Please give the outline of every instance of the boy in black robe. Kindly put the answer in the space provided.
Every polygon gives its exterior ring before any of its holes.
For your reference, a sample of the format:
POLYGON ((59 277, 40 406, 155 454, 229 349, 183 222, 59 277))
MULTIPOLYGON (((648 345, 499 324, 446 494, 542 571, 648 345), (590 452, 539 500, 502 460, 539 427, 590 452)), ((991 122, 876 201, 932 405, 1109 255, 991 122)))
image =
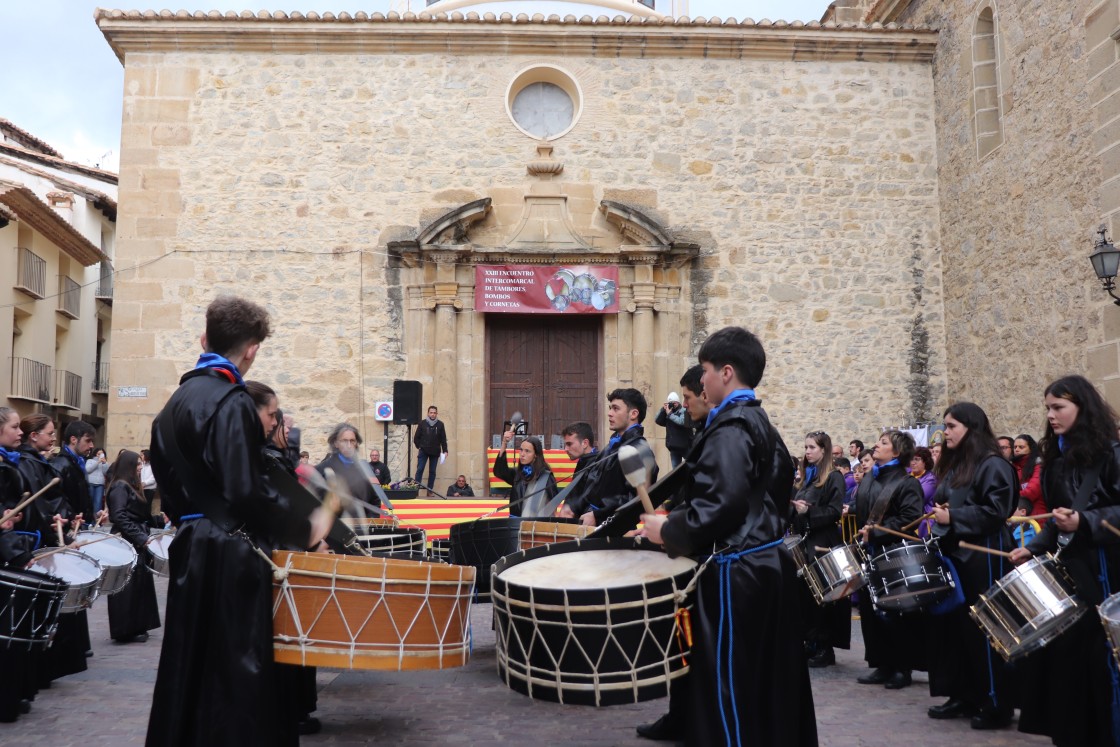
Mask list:
POLYGON ((704 429, 687 457, 690 483, 685 504, 665 516, 643 515, 645 536, 665 546, 670 555, 713 556, 699 581, 692 617, 693 644, 690 659, 691 713, 686 739, 689 745, 817 745, 817 737, 811 689, 803 648, 798 583, 794 562, 782 545, 793 480, 791 457, 752 391, 762 377, 766 357, 759 338, 742 328, 728 327, 712 335, 699 351, 705 395, 712 406, 704 429))

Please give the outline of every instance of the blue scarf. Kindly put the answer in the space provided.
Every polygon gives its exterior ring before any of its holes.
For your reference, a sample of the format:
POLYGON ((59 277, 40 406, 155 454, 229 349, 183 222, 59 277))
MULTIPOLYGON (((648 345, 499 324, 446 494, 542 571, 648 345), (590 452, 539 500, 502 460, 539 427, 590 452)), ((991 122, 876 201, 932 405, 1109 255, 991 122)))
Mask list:
POLYGON ((533 469, 532 465, 524 465, 521 467, 521 471, 526 480, 533 476, 533 469))
POLYGON ((0 447, 0 455, 8 462, 14 466, 18 465, 22 455, 20 451, 11 451, 3 447, 0 447))
POLYGON ((345 464, 349 465, 354 463, 354 460, 350 459, 346 457, 340 452, 336 452, 336 456, 337 456, 339 460, 345 464))
POLYGON ((898 465, 899 463, 898 459, 896 458, 881 465, 877 464, 873 465, 873 477, 877 478, 879 476, 881 468, 898 465))
POLYGON ((618 445, 623 435, 630 430, 640 426, 640 423, 635 423, 628 427, 621 433, 616 433, 609 439, 607 451, 610 451, 618 445))
POLYGON ((708 427, 722 409, 733 403, 743 401, 751 401, 757 399, 754 390, 746 388, 741 388, 733 391, 718 405, 712 408, 707 417, 704 428, 708 427))
POLYGON ((1064 435, 1058 435, 1058 447, 1060 453, 1064 453, 1066 447, 1066 443, 1064 435))
POLYGON ((241 374, 236 365, 223 356, 215 353, 203 353, 199 358, 194 369, 205 368, 212 368, 224 370, 232 374, 237 384, 244 386, 245 384, 241 374))
POLYGON ((807 486, 815 480, 817 473, 817 469, 816 465, 806 466, 804 478, 802 485, 807 486))
POLYGON ((63 450, 70 455, 84 471, 86 459, 82 457, 77 454, 68 446, 64 445, 63 450))

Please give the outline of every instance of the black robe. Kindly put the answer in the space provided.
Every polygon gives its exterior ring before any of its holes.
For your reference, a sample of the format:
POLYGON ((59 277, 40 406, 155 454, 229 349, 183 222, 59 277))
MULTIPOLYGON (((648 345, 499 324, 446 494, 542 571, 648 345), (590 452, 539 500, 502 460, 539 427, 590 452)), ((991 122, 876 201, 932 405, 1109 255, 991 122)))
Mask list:
MULTIPOLYGON (((869 592, 866 587, 860 591, 859 604, 860 618, 865 647, 865 659, 871 667, 894 671, 926 670, 925 639, 926 623, 922 615, 882 614, 871 603, 869 592)), ((880 468, 879 476, 865 475, 856 493, 855 508, 858 527, 863 527, 869 520, 872 508, 881 496, 889 502, 878 524, 897 531, 922 516, 924 497, 920 483, 906 472, 900 464, 880 468)), ((896 543, 891 541, 893 536, 872 531, 867 549, 868 555, 873 556, 896 543)))
MULTIPOLYGON (((1102 457, 1105 461, 1084 510, 1079 512, 1079 525, 1059 558, 1075 582, 1077 597, 1090 607, 1080 620, 1047 646, 1017 662, 1017 678, 1021 686, 1019 731, 1048 735, 1056 745, 1081 746, 1113 745, 1112 730, 1120 727, 1113 715, 1113 697, 1120 697, 1117 669, 1095 606, 1120 589, 1120 540, 1100 523, 1104 520, 1120 528, 1120 443, 1114 442, 1102 457)), ((1090 468, 1067 464, 1065 457, 1059 457, 1042 471, 1042 486, 1047 508, 1070 507, 1090 468)), ((1028 546, 1034 556, 1058 550, 1059 532, 1051 520, 1028 546)))
MULTIPOLYGON (((618 450, 624 445, 649 447, 645 439, 643 426, 637 425, 626 430, 616 444, 598 452, 594 460, 588 467, 588 471, 576 490, 565 501, 577 518, 590 510, 594 513, 596 525, 600 524, 618 508, 636 495, 634 488, 630 486, 621 470, 617 456, 618 450)), ((657 480, 658 470, 655 463, 649 475, 650 485, 657 480)), ((576 468, 582 468, 582 457, 576 468)))
POLYGON ((152 522, 149 504, 131 487, 119 479, 110 486, 106 499, 112 525, 112 533, 120 535, 132 545, 139 557, 126 587, 108 598, 108 613, 111 639, 122 640, 160 627, 159 609, 153 579, 145 559, 149 528, 152 522))
MULTIPOLYGON (((316 466, 316 470, 325 476, 326 469, 330 469, 347 485, 351 496, 374 506, 380 507, 380 500, 364 470, 356 461, 345 462, 338 453, 332 453, 316 466)), ((362 517, 367 515, 367 507, 361 506, 346 506, 342 515, 352 517, 362 517)), ((366 461, 365 466, 369 467, 366 461)))
POLYGON ((940 483, 933 502, 949 504, 951 524, 933 526, 933 535, 940 538, 940 551, 953 563, 961 583, 966 605, 928 621, 931 630, 936 632, 937 654, 929 659, 929 682, 931 695, 959 699, 976 706, 991 707, 1008 712, 1013 706, 1011 669, 990 646, 986 635, 969 616, 968 608, 1000 578, 1013 568, 1005 558, 959 547, 961 541, 1007 552, 1014 547, 1006 522, 1018 503, 1019 483, 1013 466, 999 455, 992 455, 981 462, 969 484, 956 488, 952 487, 952 475, 940 483))
POLYGON ((272 579, 270 566, 249 542, 269 556, 280 531, 302 535, 305 546, 311 530, 305 519, 295 527, 287 519, 287 504, 260 475, 265 436, 258 412, 246 390, 216 369, 196 369, 183 376, 179 387, 154 422, 151 446, 153 470, 179 530, 169 550, 169 586, 163 642, 146 742, 152 747, 179 745, 296 745, 295 714, 281 710, 277 696, 272 637, 272 579), (224 531, 222 513, 239 525, 245 537, 224 531), (172 449, 180 453, 191 474, 180 475, 172 449), (167 418, 177 445, 169 443, 161 425, 167 418), (183 517, 201 513, 209 515, 184 522, 183 517))
MULTIPOLYGON (((509 510, 510 516, 523 516, 527 506, 538 506, 542 507, 552 499, 558 491, 557 483, 551 470, 545 470, 546 478, 543 484, 538 487, 538 474, 526 479, 520 469, 520 462, 514 467, 509 467, 506 452, 503 448, 496 456, 494 467, 494 476, 512 485, 509 497, 510 506, 509 510)), ((535 512, 532 516, 540 516, 535 512)))
MULTIPOLYGON (((61 614, 55 637, 48 650, 33 655, 35 672, 38 687, 47 688, 54 679, 84 671, 88 668, 86 651, 91 649, 87 613, 82 611, 61 614)), ((29 506, 19 529, 38 533, 42 547, 59 547, 58 534, 51 528, 51 519, 56 513, 68 522, 76 516, 60 484, 55 486, 29 506)), ((26 443, 21 446, 21 457, 18 467, 25 481, 27 490, 34 494, 60 474, 31 444, 26 443)))
MULTIPOLYGON (((31 674, 32 655, 25 649, 0 644, 0 722, 12 722, 19 716, 19 701, 33 697, 35 690, 31 674)), ((5 530, 0 527, 0 567, 11 570, 21 570, 29 563, 36 544, 35 539, 16 530, 5 530)), ((23 477, 16 468, 0 456, 0 513, 19 504, 25 491, 23 477)))
MULTIPOLYGON (((791 507, 790 512, 792 533, 806 535, 805 545, 808 558, 818 557, 814 547, 830 548, 844 544, 839 524, 846 488, 843 476, 834 469, 827 477, 823 486, 818 486, 815 481, 801 488, 794 496, 794 500, 803 500, 810 504, 806 513, 800 515, 791 507)), ((807 583, 802 583, 802 605, 806 626, 806 640, 817 647, 838 647, 849 650, 851 634, 851 602, 847 597, 836 602, 819 605, 811 592, 807 583)))
POLYGON ((61 485, 62 491, 66 497, 72 516, 82 515, 84 524, 91 524, 96 520, 93 509, 92 498, 86 473, 83 466, 79 464, 75 457, 63 449, 50 459, 50 463, 62 479, 61 485))
POLYGON ((733 744, 739 734, 742 743, 773 746, 818 744, 811 687, 803 649, 803 625, 800 608, 800 584, 793 559, 780 543, 786 528, 793 473, 788 452, 757 401, 730 403, 709 424, 685 458, 690 472, 686 503, 673 510, 661 530, 665 548, 672 555, 704 556, 729 545, 732 551, 760 547, 778 541, 778 545, 724 563, 713 561, 699 578, 692 618, 693 645, 689 661, 690 722, 686 732, 688 744, 706 747, 728 743, 725 721, 733 744), (731 605, 725 607, 721 600, 721 584, 729 585, 731 605), (729 645, 734 657, 730 667, 719 660, 727 658, 729 645))

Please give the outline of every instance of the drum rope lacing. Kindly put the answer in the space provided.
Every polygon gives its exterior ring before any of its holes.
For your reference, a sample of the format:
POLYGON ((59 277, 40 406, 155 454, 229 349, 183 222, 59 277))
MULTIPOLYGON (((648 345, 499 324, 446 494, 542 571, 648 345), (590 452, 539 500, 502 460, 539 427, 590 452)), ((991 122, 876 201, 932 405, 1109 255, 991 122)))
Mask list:
MULTIPOLYGON (((464 574, 474 568, 460 567, 458 579, 441 580, 432 578, 433 569, 446 570, 447 566, 431 564, 424 579, 387 578, 385 572, 379 577, 341 574, 336 571, 341 558, 335 555, 335 572, 317 571, 293 567, 294 554, 289 555, 284 567, 279 566, 258 548, 254 548, 273 568, 273 574, 280 586, 273 612, 274 620, 281 605, 287 610, 296 629, 296 636, 274 635, 274 639, 282 643, 298 643, 302 660, 314 652, 344 653, 353 665, 355 657, 362 653, 396 650, 397 668, 402 669, 406 659, 436 653, 441 669, 446 658, 450 663, 468 658, 472 644, 470 632, 470 607, 472 585, 465 582, 464 574), (358 638, 378 612, 386 614, 397 639, 397 643, 361 643, 358 638), (337 610, 349 643, 313 638, 313 630, 329 610, 337 610), (344 613, 339 595, 370 594, 377 599, 355 627, 344 613), (326 591, 327 595, 314 618, 304 624, 294 595, 297 590, 326 591), (403 630, 387 600, 394 598, 413 598, 422 600, 403 630), (452 601, 446 622, 440 623, 431 604, 435 587, 456 587, 456 593, 434 595, 452 601), (426 614, 439 640, 435 643, 408 642, 409 637, 426 614), (302 585, 292 582, 292 575, 329 579, 330 585, 302 585), (339 580, 371 584, 370 588, 338 587, 339 580), (386 588, 390 585, 420 586, 421 590, 410 592, 386 588), (462 635, 464 640, 449 640, 449 634, 462 635)), ((381 559, 386 565, 394 561, 381 559)))

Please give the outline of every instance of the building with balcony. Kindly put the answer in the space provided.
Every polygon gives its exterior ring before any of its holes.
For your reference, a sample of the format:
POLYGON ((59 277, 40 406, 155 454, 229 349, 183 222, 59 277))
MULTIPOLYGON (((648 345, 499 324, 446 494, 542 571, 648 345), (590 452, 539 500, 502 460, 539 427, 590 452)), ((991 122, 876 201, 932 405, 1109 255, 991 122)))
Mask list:
POLYGON ((117 175, 69 161, 50 146, 6 120, 0 118, 0 402, 25 415, 37 411, 51 413, 60 425, 79 418, 93 423, 102 436, 106 425, 113 280, 112 255, 115 235, 117 175))

